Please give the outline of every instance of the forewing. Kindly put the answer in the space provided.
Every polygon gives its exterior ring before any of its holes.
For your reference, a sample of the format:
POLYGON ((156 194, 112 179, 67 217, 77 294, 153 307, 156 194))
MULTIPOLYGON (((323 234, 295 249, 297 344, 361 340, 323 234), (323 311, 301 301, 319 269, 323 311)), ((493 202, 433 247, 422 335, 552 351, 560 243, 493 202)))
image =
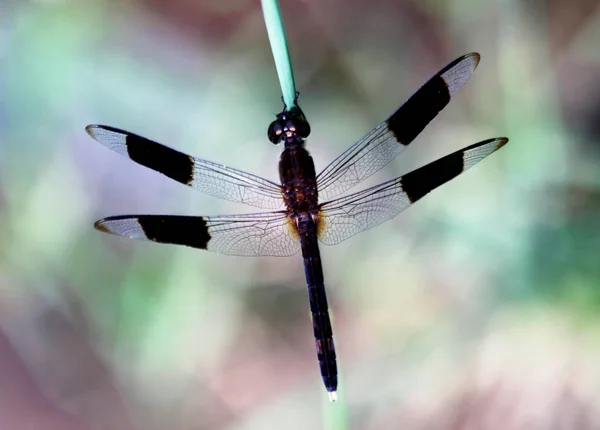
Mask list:
POLYGON ((457 59, 441 70, 426 83, 385 121, 380 124, 338 157, 317 176, 317 181, 320 201, 327 201, 343 193, 377 172, 403 151, 427 125, 450 101, 455 94, 467 81, 479 63, 480 56, 476 53, 471 53, 457 59))
POLYGON ((170 178, 211 196, 264 209, 277 209, 283 206, 280 186, 268 180, 252 174, 188 155, 133 133, 104 125, 88 125, 86 130, 90 136, 100 143, 140 164, 163 174, 170 178))
POLYGON ((297 232, 284 211, 278 212, 203 217, 199 216, 151 215, 126 215, 109 217, 95 222, 95 228, 101 231, 136 239, 147 240, 162 243, 183 245, 228 255, 247 256, 289 256, 298 252, 300 248, 297 232))
POLYGON ((326 245, 335 245, 361 232, 376 226, 394 217, 434 189, 454 178, 506 144, 509 140, 505 138, 496 138, 480 142, 458 151, 400 177, 344 197, 322 204, 319 231, 319 240, 326 245))

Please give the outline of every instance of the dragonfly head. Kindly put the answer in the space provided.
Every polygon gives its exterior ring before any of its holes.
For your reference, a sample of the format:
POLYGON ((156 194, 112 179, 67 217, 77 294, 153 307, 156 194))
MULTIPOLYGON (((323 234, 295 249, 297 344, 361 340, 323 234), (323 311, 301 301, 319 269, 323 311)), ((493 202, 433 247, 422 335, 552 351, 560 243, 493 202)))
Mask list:
POLYGON ((294 106, 289 110, 285 110, 277 115, 277 117, 275 121, 271 123, 268 129, 268 139, 274 144, 278 144, 282 141, 288 142, 291 141, 298 141, 302 142, 309 135, 311 130, 309 124, 300 108, 298 106, 294 106))

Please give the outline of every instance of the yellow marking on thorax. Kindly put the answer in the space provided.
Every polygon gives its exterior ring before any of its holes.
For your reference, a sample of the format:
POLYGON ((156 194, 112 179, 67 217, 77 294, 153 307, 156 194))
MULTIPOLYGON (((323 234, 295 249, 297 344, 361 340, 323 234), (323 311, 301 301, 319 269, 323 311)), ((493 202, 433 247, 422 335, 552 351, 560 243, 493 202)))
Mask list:
POLYGON ((300 240, 300 236, 298 230, 295 220, 288 215, 287 219, 286 219, 285 223, 290 233, 290 237, 292 237, 299 241, 300 240))
POLYGON ((327 228, 327 223, 326 225, 325 217, 322 216, 322 212, 320 210, 317 215, 313 218, 315 222, 316 225, 317 237, 321 237, 325 232, 327 228))

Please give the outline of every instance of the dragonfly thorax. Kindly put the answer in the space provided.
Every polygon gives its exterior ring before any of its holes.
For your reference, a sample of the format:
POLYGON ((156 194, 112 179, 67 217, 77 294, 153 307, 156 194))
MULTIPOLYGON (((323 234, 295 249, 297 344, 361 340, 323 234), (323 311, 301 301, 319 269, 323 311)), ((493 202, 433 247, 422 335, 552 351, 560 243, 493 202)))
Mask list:
POLYGON ((271 123, 268 129, 268 139, 274 144, 278 144, 284 141, 286 145, 299 143, 303 143, 304 139, 310 134, 310 126, 300 108, 295 106, 289 110, 285 110, 277 115, 276 120, 271 123))

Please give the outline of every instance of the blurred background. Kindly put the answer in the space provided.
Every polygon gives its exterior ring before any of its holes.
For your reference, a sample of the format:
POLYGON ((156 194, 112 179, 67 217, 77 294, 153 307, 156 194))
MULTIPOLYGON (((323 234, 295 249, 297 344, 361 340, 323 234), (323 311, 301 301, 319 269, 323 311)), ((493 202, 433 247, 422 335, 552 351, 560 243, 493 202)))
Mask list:
POLYGON ((475 75, 414 144, 368 183, 390 179, 465 146, 490 137, 509 136, 509 145, 388 223, 322 252, 341 373, 340 402, 329 405, 318 371, 301 258, 235 258, 180 247, 128 240, 95 232, 92 222, 108 215, 135 213, 211 215, 254 211, 204 196, 106 149, 84 134, 86 124, 99 123, 127 129, 185 152, 276 180, 279 149, 266 140, 266 129, 283 104, 258 0, 44 0, 32 1, 0 0, 0 429, 381 429, 600 429, 600 4, 597 0, 479 1, 461 0, 281 1, 301 103, 313 130, 307 145, 319 170, 388 115, 440 68, 464 53, 478 51, 483 57, 475 75))

